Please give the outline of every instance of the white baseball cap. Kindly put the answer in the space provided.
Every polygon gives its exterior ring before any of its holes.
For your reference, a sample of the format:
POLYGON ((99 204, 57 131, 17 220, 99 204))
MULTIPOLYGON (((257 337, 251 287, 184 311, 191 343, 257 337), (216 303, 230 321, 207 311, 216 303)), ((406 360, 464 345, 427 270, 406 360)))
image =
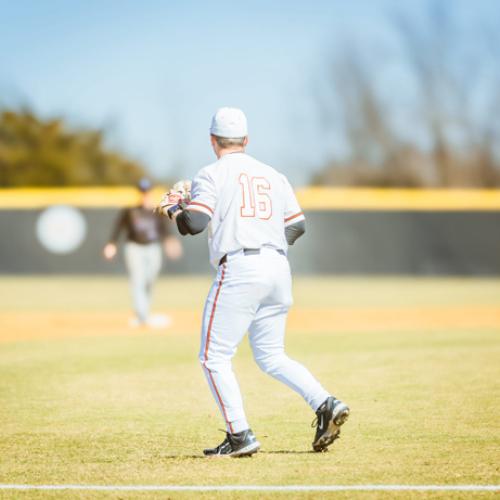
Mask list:
POLYGON ((248 136, 247 121, 245 114, 239 108, 223 107, 218 109, 213 117, 210 129, 210 134, 225 138, 240 138, 248 136))

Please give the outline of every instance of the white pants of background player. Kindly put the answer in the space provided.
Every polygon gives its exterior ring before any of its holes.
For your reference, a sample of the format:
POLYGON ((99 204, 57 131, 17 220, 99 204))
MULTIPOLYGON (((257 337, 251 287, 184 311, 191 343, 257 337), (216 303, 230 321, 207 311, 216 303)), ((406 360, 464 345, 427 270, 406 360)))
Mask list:
POLYGON ((133 242, 127 242, 125 246, 125 261, 129 274, 130 284, 134 308, 138 321, 144 323, 148 320, 150 309, 152 290, 153 285, 161 269, 162 259, 161 247, 159 243, 140 244, 133 242))
POLYGON ((232 359, 239 344, 247 331, 255 360, 262 370, 285 384, 301 395, 314 411, 322 404, 329 394, 304 366, 288 357, 284 351, 284 340, 287 312, 292 303, 290 267, 287 258, 271 248, 263 248, 259 255, 246 255, 241 251, 228 255, 226 263, 219 266, 218 274, 208 295, 203 316, 201 348, 199 357, 212 392, 225 421, 228 432, 235 433, 249 428, 244 411, 240 389, 232 368, 232 359))

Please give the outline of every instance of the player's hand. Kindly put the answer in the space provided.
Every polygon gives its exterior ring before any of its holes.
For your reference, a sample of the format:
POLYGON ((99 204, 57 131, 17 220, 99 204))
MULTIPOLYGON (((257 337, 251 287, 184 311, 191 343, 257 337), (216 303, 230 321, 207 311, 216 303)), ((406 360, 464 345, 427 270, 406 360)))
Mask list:
POLYGON ((108 260, 112 260, 116 255, 117 251, 117 247, 116 245, 112 243, 107 243, 109 244, 106 244, 103 250, 103 254, 106 259, 108 260))
POLYGON ((172 218, 172 207, 179 207, 179 210, 182 202, 182 195, 177 192, 173 192, 172 190, 166 193, 165 193, 156 209, 156 211, 171 218, 172 218))
POLYGON ((174 236, 170 236, 165 239, 164 244, 164 248, 165 254, 169 260, 177 260, 181 258, 183 254, 183 248, 181 243, 178 238, 174 236))

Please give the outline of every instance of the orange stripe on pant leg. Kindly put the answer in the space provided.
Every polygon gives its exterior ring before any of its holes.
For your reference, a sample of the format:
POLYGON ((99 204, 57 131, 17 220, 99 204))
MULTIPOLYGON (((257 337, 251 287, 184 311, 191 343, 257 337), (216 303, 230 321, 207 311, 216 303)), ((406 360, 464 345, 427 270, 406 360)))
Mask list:
POLYGON ((229 427, 231 433, 235 432, 234 431, 232 425, 227 416, 226 410, 218 390, 211 372, 208 368, 205 367, 209 375, 211 382, 213 386, 218 399, 224 416, 224 418, 229 427))
POLYGON ((208 357, 208 351, 210 339, 211 331, 213 323, 217 302, 225 275, 225 266, 223 265, 221 277, 214 300, 214 302, 211 313, 208 327, 204 355, 204 367, 208 373, 209 377, 214 389, 224 416, 225 420, 229 427, 232 434, 233 432, 233 428, 227 416, 226 410, 219 392, 218 390, 211 372, 206 365, 208 357))
POLYGON ((207 362, 207 357, 211 331, 214 317, 218 298, 220 293, 225 274, 225 266, 224 264, 221 276, 214 300, 214 304, 213 304, 211 313, 205 342, 204 361, 207 362))

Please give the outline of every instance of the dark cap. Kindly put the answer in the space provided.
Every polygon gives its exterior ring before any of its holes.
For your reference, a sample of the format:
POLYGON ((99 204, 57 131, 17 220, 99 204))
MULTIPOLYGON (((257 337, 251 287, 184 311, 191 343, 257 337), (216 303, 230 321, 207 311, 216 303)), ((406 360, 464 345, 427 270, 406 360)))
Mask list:
POLYGON ((150 191, 153 187, 152 183, 148 178, 144 177, 142 178, 141 178, 137 185, 137 187, 141 192, 145 192, 150 191))

